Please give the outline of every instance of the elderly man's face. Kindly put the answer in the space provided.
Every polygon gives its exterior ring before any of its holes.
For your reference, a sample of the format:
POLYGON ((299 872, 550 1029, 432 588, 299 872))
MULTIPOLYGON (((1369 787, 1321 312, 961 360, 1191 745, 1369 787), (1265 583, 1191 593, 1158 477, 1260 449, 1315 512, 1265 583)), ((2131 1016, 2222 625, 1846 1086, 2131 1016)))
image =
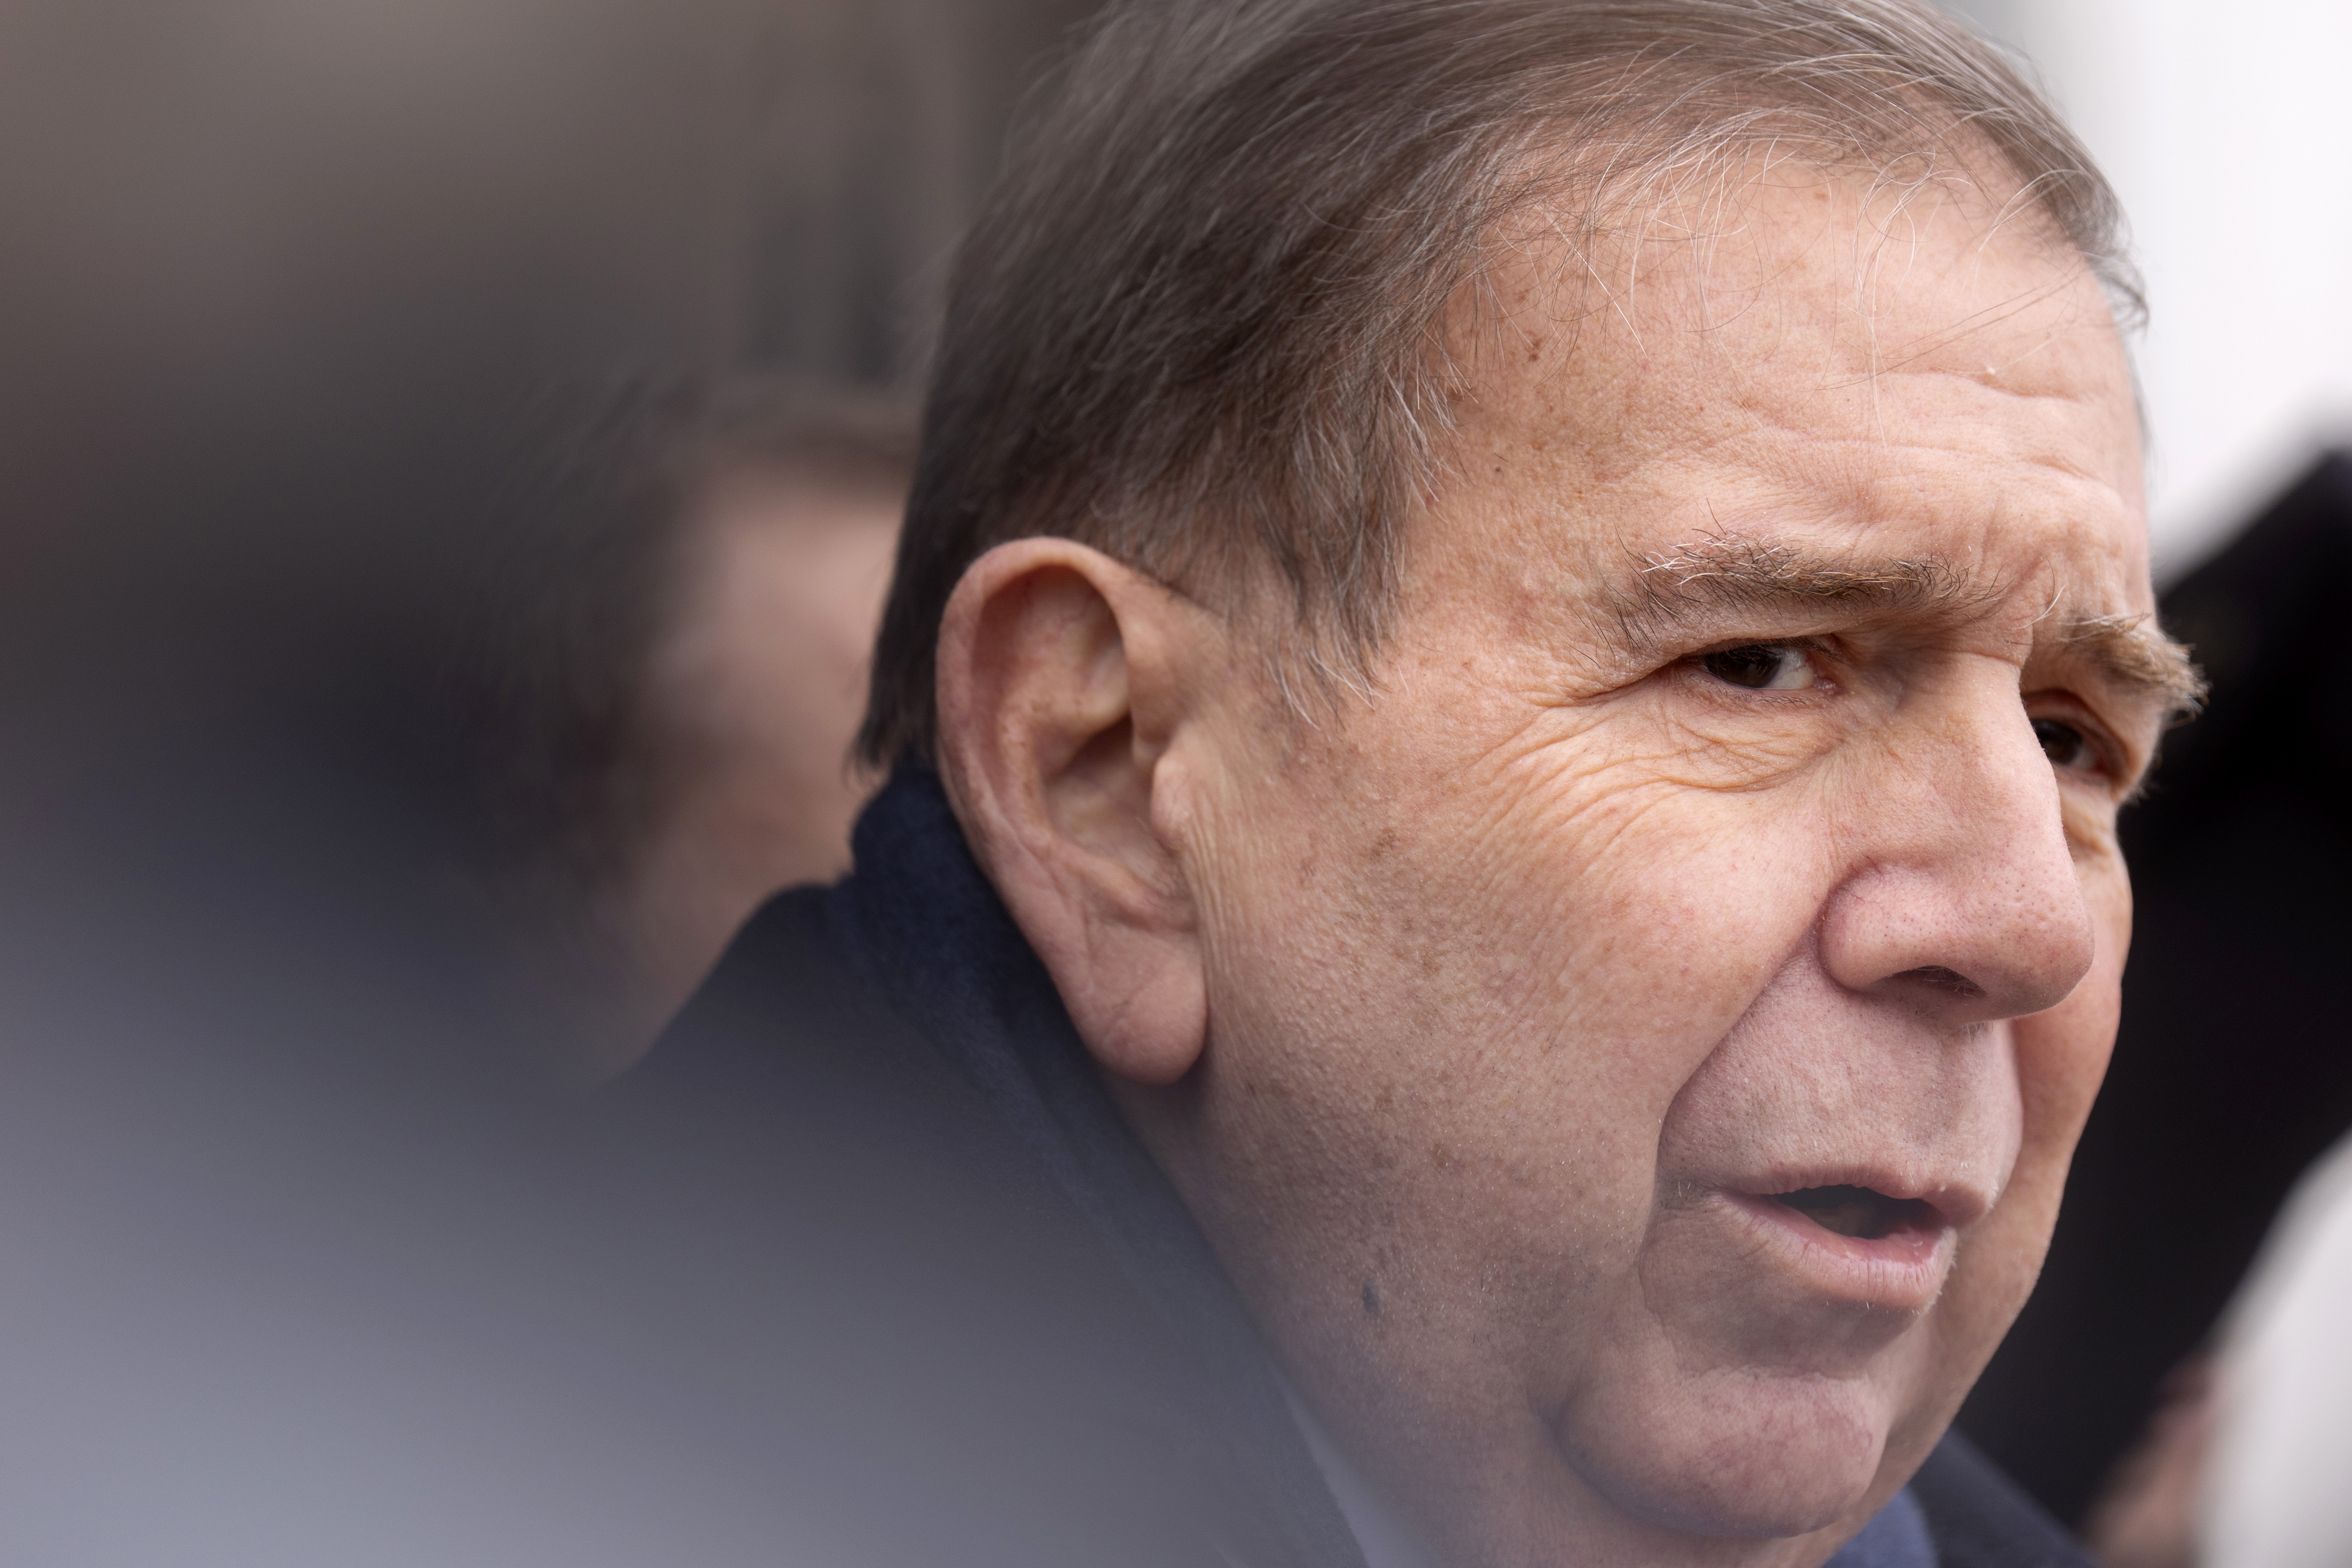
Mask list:
POLYGON ((1930 1446, 2030 1289, 2114 1032, 2131 900, 2114 826, 2168 706, 2151 627, 2135 412, 2126 362, 2096 284, 2063 247, 1976 203, 1927 192, 1900 212, 1857 183, 1750 188, 1696 241, 1582 258, 1539 245, 1500 273, 1456 344, 1473 368, 1450 474, 1412 531, 1401 613, 1372 696, 1310 723, 1270 722, 1259 683, 1168 741, 1151 812, 1195 898, 1207 1026, 1198 1067, 1172 1088, 1122 1088, 1128 1108, 1188 1196, 1304 1393, 1448 1558, 1475 1562, 1817 1561, 1882 1503, 1930 1446))

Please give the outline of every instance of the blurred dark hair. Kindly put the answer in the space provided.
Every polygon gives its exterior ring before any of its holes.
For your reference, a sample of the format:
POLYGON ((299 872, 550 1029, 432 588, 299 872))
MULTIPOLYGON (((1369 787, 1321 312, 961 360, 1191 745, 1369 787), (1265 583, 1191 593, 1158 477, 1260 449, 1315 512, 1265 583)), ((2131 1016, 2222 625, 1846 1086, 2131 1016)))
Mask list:
POLYGON ((1360 679, 1389 616, 1406 511, 1442 452, 1452 379, 1440 318, 1517 217, 1539 212, 1571 237, 1593 236, 1761 149, 1827 167, 1872 169, 1900 188, 2003 164, 2017 184, 2001 217, 2035 216, 2089 261, 2124 317, 2138 308, 2113 193, 2048 102, 1995 48, 1920 0, 1136 0, 1105 16, 1025 129, 954 269, 915 487, 877 653, 859 754, 876 767, 932 752, 936 636, 946 603, 968 563, 1000 542, 1041 532, 1076 538, 1187 593, 1218 601, 1267 582, 1288 599, 1306 666, 1317 678, 1360 679))

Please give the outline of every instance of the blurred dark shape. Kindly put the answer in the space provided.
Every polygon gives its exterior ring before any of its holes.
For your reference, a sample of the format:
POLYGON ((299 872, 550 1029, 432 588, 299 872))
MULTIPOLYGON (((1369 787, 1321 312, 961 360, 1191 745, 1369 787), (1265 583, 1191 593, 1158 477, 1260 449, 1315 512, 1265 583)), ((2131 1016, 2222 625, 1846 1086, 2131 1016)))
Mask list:
MULTIPOLYGON (((0 27, 0 173, 13 217, 0 266, 0 473, 7 561, 0 580, 0 895, 35 918, 50 904, 195 922, 200 946, 246 919, 276 923, 268 880, 289 874, 289 908, 320 895, 369 912, 403 905, 487 987, 498 984, 488 912, 464 882, 494 832, 470 725, 506 673, 477 659, 479 624, 511 612, 509 562, 523 541, 598 533, 616 500, 567 464, 561 446, 619 366, 699 366, 724 353, 732 327, 747 100, 726 89, 744 21, 732 3, 544 5, 241 4, 11 6, 0 27), (206 866, 241 868, 236 900, 182 867, 199 850, 206 866)), ((128 967, 143 956, 99 930, 85 956, 128 967)), ((278 964, 299 973, 311 921, 291 921, 278 964)))
POLYGON ((561 1016, 566 1059, 591 1075, 617 1070, 647 1046, 755 908, 784 886, 833 879, 849 868, 849 826, 868 789, 848 760, 916 447, 914 410, 893 397, 788 379, 736 376, 710 386, 630 394, 578 444, 608 503, 575 511, 526 552, 486 665, 515 672, 481 723, 485 770, 499 798, 495 880, 518 923, 541 936, 526 959, 535 987, 561 1016))
MULTIPOLYGON (((905 973, 877 972, 871 952, 847 934, 871 908, 866 870, 834 889, 795 889, 761 911, 651 1057, 600 1099, 603 1138, 622 1152, 643 1302, 657 1332, 630 1353, 676 1380, 686 1408, 742 1436, 748 1459, 773 1474, 778 1545, 819 1539, 827 1561, 893 1568, 1075 1568, 1349 1562, 1287 1537, 1265 1500, 1320 1484, 1281 1410, 1293 1468, 1236 1469, 1227 1404, 1235 1375, 1230 1334, 1255 1342, 1237 1303, 1158 1295, 1104 1243, 1086 1199, 1034 1145, 1053 1129, 1001 1115, 1005 1076, 984 1080, 908 1022, 905 973)), ((967 955, 936 941, 914 954, 933 984, 969 1005, 967 1040, 993 1041, 1035 965, 974 976, 967 955)), ((931 938, 967 923, 959 889, 901 889, 901 897, 929 908, 931 938)), ((859 865, 871 864, 868 827, 860 826, 859 865)))
MULTIPOLYGON (((48 814, 114 774, 118 811, 137 819, 162 802, 196 834, 173 778, 184 747, 279 759, 404 821, 416 838, 402 874, 434 884, 437 925, 478 964, 512 968, 510 919, 480 887, 540 825, 517 819, 503 727, 562 724, 525 708, 557 684, 604 679, 592 663, 551 676, 544 667, 583 640, 640 638, 646 598, 625 582, 646 521, 599 452, 617 384, 699 380, 751 361, 805 374, 881 381, 919 360, 927 275, 995 163, 998 131, 1023 80, 1084 6, 1037 0, 754 6, 739 0, 560 0, 129 3, 22 5, 0 14, 0 183, 12 217, 0 260, 0 860, 48 835, 48 814), (568 644, 507 635, 554 599, 588 625, 568 644)), ((37 908, 50 889, 16 878, 9 895, 37 908)))
POLYGON ((1959 1424, 2061 1518, 2081 1519, 2101 1482, 2147 1421, 2162 1382, 2208 1335, 2298 1174, 2352 1122, 2352 996, 2344 961, 2352 939, 2352 690, 2333 662, 2352 625, 2352 457, 2326 458, 2216 558, 2172 587, 2162 599, 2166 626, 2192 645, 2213 681, 2207 714, 2170 737, 2148 796, 2123 820, 2138 909, 2116 1058, 2080 1148, 2042 1282, 1964 1408, 1959 1424))
POLYGON ((2346 1301, 2352 1294, 2352 1134, 2348 1134, 2300 1177, 2209 1342, 2166 1381, 2155 1415, 2138 1444, 2116 1468, 2089 1515, 2089 1536, 2106 1568, 2270 1568, 2352 1561, 2352 1338, 2346 1334, 2346 1301))
POLYGON ((924 367, 952 246, 999 171, 1005 132, 1017 100, 1076 25, 1099 8, 1099 0, 795 0, 764 17, 775 82, 755 143, 750 300, 742 335, 748 362, 839 383, 911 384, 924 367))

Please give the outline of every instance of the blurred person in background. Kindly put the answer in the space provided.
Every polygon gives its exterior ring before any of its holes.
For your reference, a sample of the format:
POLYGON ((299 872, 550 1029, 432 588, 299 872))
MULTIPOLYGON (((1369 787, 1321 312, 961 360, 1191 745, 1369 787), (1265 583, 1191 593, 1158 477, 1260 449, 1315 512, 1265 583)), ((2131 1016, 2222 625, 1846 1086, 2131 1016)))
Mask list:
MULTIPOLYGON (((0 8, 0 181, 13 217, 0 254, 0 1561, 66 1567, 169 1562, 187 1568, 772 1561, 793 1531, 772 1477, 793 1464, 698 1415, 692 1333, 667 1331, 593 1161, 567 1154, 542 1066, 572 1026, 514 958, 542 938, 496 889, 520 842, 497 759, 511 753, 542 678, 505 657, 548 582, 646 532, 629 489, 588 457, 614 380, 710 381, 740 359, 773 30, 731 3, 219 0, 105 7, 35 2, 0 8)), ((640 592, 602 626, 622 634, 640 592)))
POLYGON ((578 437, 583 460, 622 501, 612 537, 584 550, 585 520, 573 519, 567 542, 530 556, 542 585, 509 624, 494 659, 524 676, 484 732, 508 794, 500 881, 533 942, 525 961, 561 1021, 557 1048, 566 1070, 606 1075, 633 1060, 706 973, 735 931, 767 895, 793 883, 831 880, 850 867, 849 825, 866 793, 849 757, 914 454, 912 412, 887 395, 773 378, 745 377, 704 389, 632 392, 578 437))
POLYGON ((583 1321, 561 1194, 583 1190, 536 1136, 551 1021, 528 1005, 479 872, 496 823, 469 721, 496 685, 477 617, 515 614, 509 552, 562 526, 603 531, 616 498, 566 463, 552 433, 586 417, 614 365, 692 367, 726 352, 748 108, 733 87, 741 21, 721 5, 580 3, 48 5, 0 7, 0 183, 13 217, 0 247, 0 1561, 53 1565, 172 1563, 195 1568, 654 1562, 687 1511, 644 1500, 683 1484, 678 1461, 632 1447, 630 1402, 594 1385, 583 1321), (618 1476, 646 1489, 627 1508, 582 1476, 618 1476))
POLYGON ((678 554, 646 674, 640 719, 651 754, 638 852, 596 910, 643 973, 648 1006, 631 1022, 644 1044, 708 973, 727 941, 767 896, 791 884, 829 881, 850 868, 850 826, 866 794, 851 756, 915 452, 914 417, 905 406, 870 396, 752 387, 720 395, 694 442, 699 476, 679 525, 678 554))

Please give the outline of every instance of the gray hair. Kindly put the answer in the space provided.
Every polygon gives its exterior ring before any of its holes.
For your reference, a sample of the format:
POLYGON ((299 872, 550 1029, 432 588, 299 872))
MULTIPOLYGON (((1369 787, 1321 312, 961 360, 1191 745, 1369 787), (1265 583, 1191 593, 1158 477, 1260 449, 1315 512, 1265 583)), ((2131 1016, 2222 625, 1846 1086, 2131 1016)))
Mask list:
POLYGON ((2002 213, 2032 216, 2086 259, 2124 318, 2138 309, 2115 195, 2047 101, 1997 49, 1920 0, 1139 0, 1098 21, 1015 142, 1005 174, 958 257, 926 416, 923 447, 877 650, 859 754, 876 767, 932 754, 937 635, 947 601, 969 563, 1001 542, 1043 533, 1076 539, 1197 598, 1270 583, 1287 598, 1310 666, 1346 680, 1362 677, 1391 617, 1405 518, 1432 477, 1446 426, 1444 312, 1514 218, 1573 199, 1585 231, 1745 152, 1794 152, 1823 166, 1877 166, 1923 154, 1960 170, 2002 165, 2016 183, 2002 213))

